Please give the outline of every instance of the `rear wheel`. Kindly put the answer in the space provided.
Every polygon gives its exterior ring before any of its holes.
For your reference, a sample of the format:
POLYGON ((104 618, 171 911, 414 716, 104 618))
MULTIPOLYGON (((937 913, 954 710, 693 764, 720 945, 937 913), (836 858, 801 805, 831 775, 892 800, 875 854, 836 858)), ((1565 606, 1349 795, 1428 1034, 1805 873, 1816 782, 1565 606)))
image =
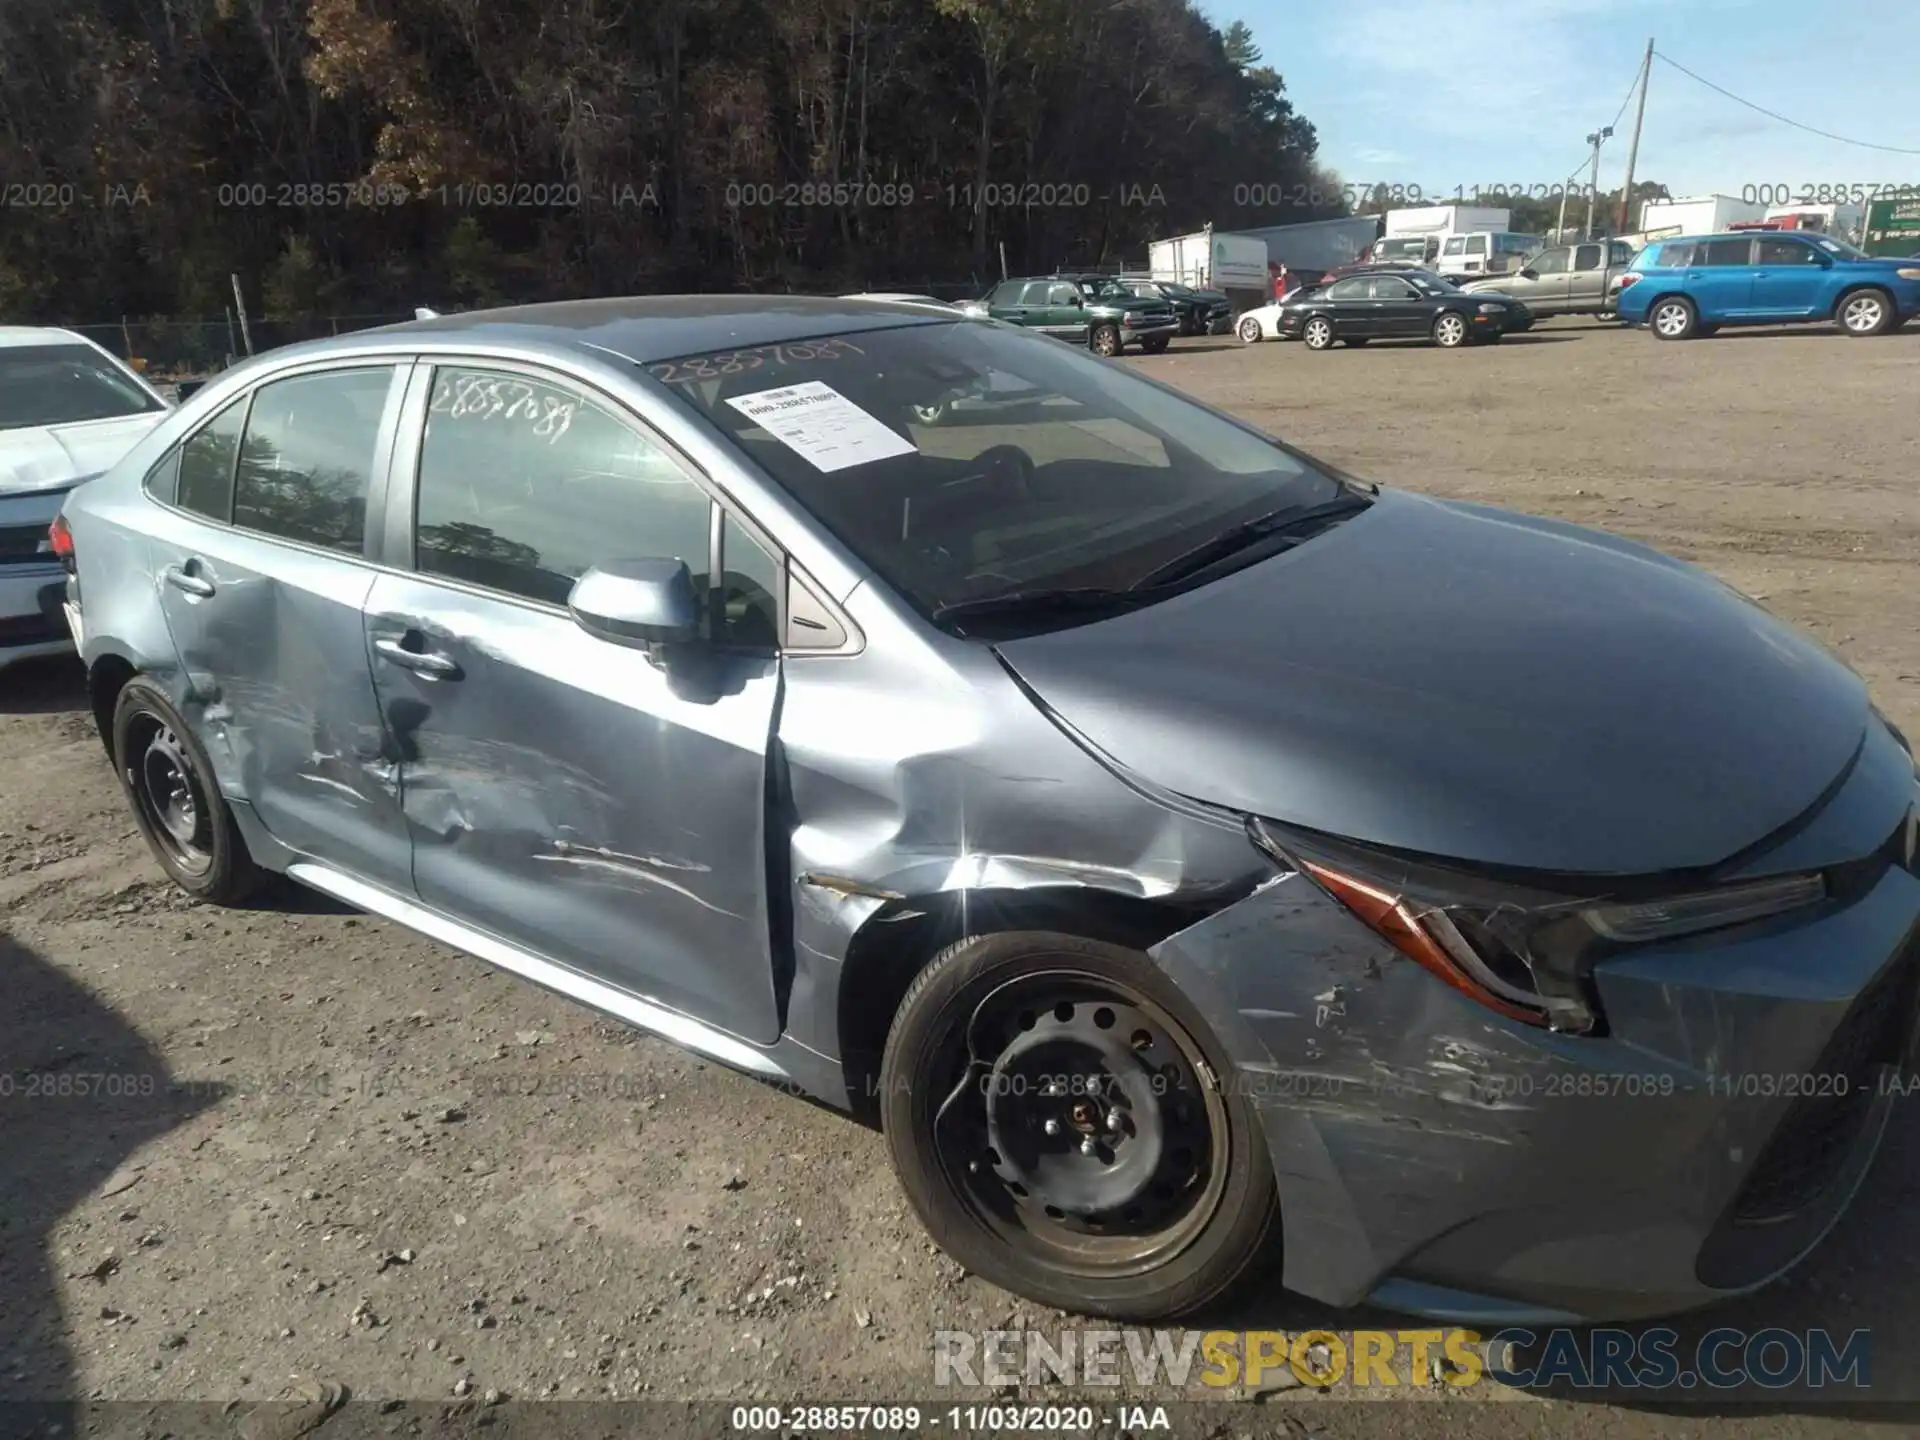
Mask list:
POLYGON ((250 855, 214 777, 212 766, 202 747, 161 690, 144 677, 134 677, 123 687, 116 703, 112 735, 116 769, 139 828, 162 867, 175 883, 198 899, 221 905, 237 904, 258 888, 264 877, 250 855))
POLYGON ((1238 332, 1239 337, 1245 344, 1253 344, 1260 343, 1264 338, 1262 330, 1258 321, 1252 317, 1246 317, 1239 323, 1238 332))
POLYGON ((1335 338, 1334 328, 1331 321, 1323 316, 1313 316, 1306 321, 1302 331, 1303 342, 1308 349, 1318 351, 1330 348, 1335 338))
POLYGON ((1464 317, 1452 311, 1440 313, 1433 323, 1431 333, 1433 343, 1443 348, 1457 348, 1467 341, 1469 334, 1469 325, 1464 317))
POLYGON ((1647 317, 1647 325, 1659 339, 1674 341, 1692 338, 1700 329, 1697 312, 1692 302, 1681 296, 1669 296, 1661 299, 1652 306, 1647 317))
POLYGON ((1836 308, 1835 317, 1837 325, 1849 336, 1864 338, 1882 334, 1893 328, 1896 312, 1891 297, 1883 290, 1869 288, 1852 291, 1842 296, 1836 308))
POLYGON ((1090 336, 1089 344, 1093 352, 1104 357, 1112 357, 1120 353, 1123 344, 1118 328, 1111 324, 1102 324, 1095 327, 1090 336))
POLYGON ((1275 1178, 1247 1097, 1217 1080, 1231 1069, 1186 997, 1143 954, 1067 935, 1021 932, 961 940, 918 975, 896 1014, 882 1067, 883 1124, 892 1158, 909 1200, 934 1239, 963 1266, 1007 1289, 1064 1310, 1142 1320, 1182 1315, 1222 1295, 1261 1259, 1277 1213, 1275 1178))

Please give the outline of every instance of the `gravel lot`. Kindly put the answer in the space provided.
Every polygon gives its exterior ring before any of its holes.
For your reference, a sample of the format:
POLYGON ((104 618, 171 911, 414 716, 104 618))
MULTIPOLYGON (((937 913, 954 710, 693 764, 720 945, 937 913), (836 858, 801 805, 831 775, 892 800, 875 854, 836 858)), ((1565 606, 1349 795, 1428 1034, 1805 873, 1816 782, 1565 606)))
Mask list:
MULTIPOLYGON (((407 932, 292 891, 240 913, 197 908, 163 884, 122 805, 69 664, 7 672, 0 693, 0 1070, 94 1077, 94 1094, 0 1100, 0 1399, 242 1402, 243 1406, 333 1381, 362 1399, 447 1403, 485 1398, 873 1400, 931 1397, 930 1331, 1071 1323, 997 1291, 932 1251, 891 1180, 879 1137, 842 1118, 612 1025, 407 932)), ((1864 674, 1894 722, 1920 735, 1920 334, 1853 342, 1821 329, 1741 334, 1676 346, 1595 323, 1559 321, 1495 348, 1451 352, 1378 344, 1361 351, 1196 340, 1134 363, 1368 478, 1611 528, 1703 564, 1835 647, 1864 674)), ((1877 1388, 1895 1385, 1920 1342, 1920 1107, 1905 1108, 1851 1218, 1791 1280, 1688 1325, 1872 1327, 1877 1388)), ((1212 1412, 1204 1434, 1816 1435, 1913 1420, 1913 1413, 1824 1417, 1796 1404, 1723 1415, 1675 1401, 1643 1411, 1577 1398, 1481 1405, 1473 1396, 1384 1405, 1302 1392, 1212 1412)), ((1382 1318, 1333 1314, 1273 1290, 1218 1318, 1225 1326, 1353 1328, 1382 1318)))

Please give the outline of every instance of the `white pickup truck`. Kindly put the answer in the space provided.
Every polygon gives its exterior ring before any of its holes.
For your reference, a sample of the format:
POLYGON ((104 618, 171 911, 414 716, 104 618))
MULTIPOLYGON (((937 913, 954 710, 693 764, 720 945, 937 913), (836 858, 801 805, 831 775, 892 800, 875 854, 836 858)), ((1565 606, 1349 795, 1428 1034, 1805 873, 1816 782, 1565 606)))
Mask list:
POLYGON ((1613 304, 1613 280, 1631 265, 1637 252, 1629 243, 1618 239, 1548 247, 1529 257, 1520 268, 1505 274, 1463 283, 1462 288, 1471 292, 1498 291, 1522 301, 1538 316, 1609 313, 1613 304))

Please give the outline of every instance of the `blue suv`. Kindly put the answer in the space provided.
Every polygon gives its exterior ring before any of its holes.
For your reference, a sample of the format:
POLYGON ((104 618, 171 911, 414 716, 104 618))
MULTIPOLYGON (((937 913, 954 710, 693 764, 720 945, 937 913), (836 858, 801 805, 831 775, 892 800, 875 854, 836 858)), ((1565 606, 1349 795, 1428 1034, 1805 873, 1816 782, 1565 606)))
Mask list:
POLYGON ((1920 259, 1878 259, 1827 235, 1783 232, 1750 232, 1664 239, 1647 246, 1621 280, 1617 312, 1622 323, 1647 326, 1660 339, 1679 340, 1712 333, 1721 325, 1833 321, 1847 335, 1864 337, 1891 332, 1920 310, 1920 259))

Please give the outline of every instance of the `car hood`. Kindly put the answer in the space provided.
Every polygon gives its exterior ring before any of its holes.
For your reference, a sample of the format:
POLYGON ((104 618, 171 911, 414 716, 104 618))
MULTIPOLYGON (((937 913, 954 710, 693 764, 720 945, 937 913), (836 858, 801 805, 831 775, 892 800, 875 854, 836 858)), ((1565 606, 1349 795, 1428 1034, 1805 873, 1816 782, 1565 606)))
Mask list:
POLYGON ((62 425, 0 430, 0 495, 25 493, 67 486, 107 470, 169 412, 159 410, 126 417, 62 425))
POLYGON ((1370 509, 1301 546, 1166 601, 1092 624, 1002 643, 1002 658, 1046 707, 1111 761, 1153 784, 1203 802, 1369 843, 1470 862, 1572 874, 1640 874, 1717 865, 1792 822, 1825 794, 1860 749, 1871 714, 1863 682, 1833 656, 1702 571, 1615 536, 1492 509, 1385 490, 1370 509))

